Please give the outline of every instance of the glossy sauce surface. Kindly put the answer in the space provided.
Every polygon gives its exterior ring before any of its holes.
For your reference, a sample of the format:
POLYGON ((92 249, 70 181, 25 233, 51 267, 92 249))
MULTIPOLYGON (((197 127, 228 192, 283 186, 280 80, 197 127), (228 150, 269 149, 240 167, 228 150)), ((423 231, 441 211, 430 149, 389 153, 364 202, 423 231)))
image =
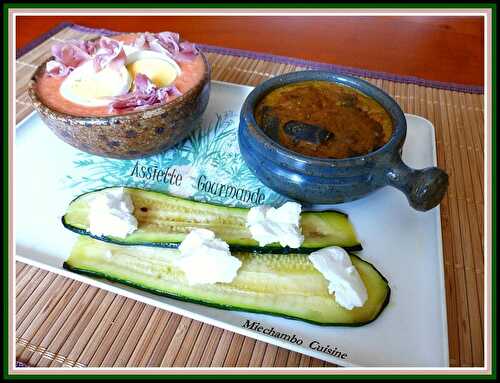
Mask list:
MULTIPOLYGON (((111 110, 108 106, 90 107, 77 104, 68 100, 61 95, 59 91, 61 85, 65 78, 51 77, 45 72, 36 78, 36 91, 41 100, 44 104, 52 109, 62 113, 78 116, 104 116, 121 114, 121 112, 111 110)), ((201 55, 198 55, 192 62, 177 62, 183 72, 174 80, 174 85, 184 94, 197 85, 202 80, 205 70, 205 64, 201 55)), ((135 34, 125 34, 111 37, 116 40, 122 41, 126 44, 132 44, 135 40, 135 34)), ((173 96, 168 100, 171 101, 177 97, 173 96)), ((159 106, 153 105, 152 108, 159 106)))
POLYGON ((255 118, 260 127, 272 138, 283 146, 293 151, 307 156, 337 159, 365 155, 381 147, 390 139, 393 130, 392 119, 382 106, 373 99, 354 89, 341 85, 325 81, 305 81, 284 86, 268 93, 258 104, 255 110, 255 118))

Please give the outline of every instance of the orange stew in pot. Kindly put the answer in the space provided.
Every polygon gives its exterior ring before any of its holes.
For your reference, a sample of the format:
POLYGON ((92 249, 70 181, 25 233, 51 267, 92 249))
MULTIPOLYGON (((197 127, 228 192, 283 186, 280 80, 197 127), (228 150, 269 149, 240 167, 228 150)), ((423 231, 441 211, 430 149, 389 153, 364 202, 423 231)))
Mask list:
POLYGON ((338 159, 364 155, 376 150, 388 142, 392 134, 393 128, 392 119, 385 109, 375 100, 352 88, 327 81, 306 81, 290 84, 273 90, 261 99, 255 110, 255 117, 258 124, 270 137, 285 147, 293 151, 307 156, 338 159))

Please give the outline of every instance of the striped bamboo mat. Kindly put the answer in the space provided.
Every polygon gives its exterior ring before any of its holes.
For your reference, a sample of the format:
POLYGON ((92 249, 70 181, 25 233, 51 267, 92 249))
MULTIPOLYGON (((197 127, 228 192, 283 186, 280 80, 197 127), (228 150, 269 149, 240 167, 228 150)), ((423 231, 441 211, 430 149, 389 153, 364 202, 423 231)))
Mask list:
MULTIPOLYGON (((124 366, 229 367, 307 367, 334 366, 326 362, 258 341, 169 312, 18 262, 16 266, 16 328, 17 360, 30 366, 120 367, 124 366)), ((436 130, 438 164, 450 174, 450 187, 441 207, 449 338, 450 366, 483 366, 483 219, 483 165, 484 161, 483 132, 483 95, 474 90, 468 93, 463 89, 403 80, 377 74, 366 73, 365 79, 384 89, 398 101, 404 111, 425 117, 434 123, 436 130)), ((275 75, 303 69, 306 63, 220 49, 204 47, 211 65, 213 79, 254 86, 275 75)), ((32 111, 26 93, 27 84, 36 67, 50 55, 50 47, 55 41, 95 37, 96 32, 79 27, 66 26, 17 59, 17 83, 16 118, 19 122, 32 111)))

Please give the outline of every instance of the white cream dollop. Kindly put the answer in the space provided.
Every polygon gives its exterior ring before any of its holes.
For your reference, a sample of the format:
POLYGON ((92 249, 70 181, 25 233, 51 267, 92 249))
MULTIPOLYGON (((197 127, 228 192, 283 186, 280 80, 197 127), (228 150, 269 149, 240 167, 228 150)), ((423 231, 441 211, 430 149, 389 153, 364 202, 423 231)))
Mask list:
POLYGON ((260 246, 265 246, 268 244, 279 242, 283 246, 288 246, 291 248, 299 248, 304 241, 304 237, 301 233, 300 222, 301 204, 294 202, 287 202, 278 208, 263 205, 251 208, 247 216, 247 225, 253 238, 258 241, 260 246))
POLYGON ((350 310, 356 307, 362 307, 368 298, 367 290, 357 270, 353 265, 348 253, 342 247, 332 246, 313 252, 308 256, 313 265, 329 282, 328 290, 330 294, 335 293, 335 299, 338 304, 345 308, 350 310))
POLYGON ((111 236, 120 238, 124 238, 136 230, 138 226, 138 222, 135 216, 133 215, 134 209, 133 203, 130 196, 124 188, 115 188, 99 192, 89 203, 90 212, 89 213, 89 229, 91 233, 97 236, 111 236))
POLYGON ((231 255, 228 244, 224 241, 215 237, 215 233, 206 229, 193 229, 184 239, 179 247, 180 256, 174 260, 174 265, 180 269, 185 273, 189 285, 200 284, 211 284, 219 282, 230 283, 236 276, 238 270, 242 264, 239 259, 231 255))

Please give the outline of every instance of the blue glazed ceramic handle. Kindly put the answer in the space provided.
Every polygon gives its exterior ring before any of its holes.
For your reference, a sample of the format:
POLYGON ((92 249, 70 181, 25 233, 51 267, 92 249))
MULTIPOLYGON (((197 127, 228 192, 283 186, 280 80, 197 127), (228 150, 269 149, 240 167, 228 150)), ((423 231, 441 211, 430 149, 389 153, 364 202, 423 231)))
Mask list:
POLYGON ((388 184, 402 191, 408 199, 410 206, 419 211, 427 211, 438 205, 446 192, 448 185, 448 174, 441 169, 436 167, 430 167, 422 169, 412 169, 405 164, 399 159, 394 167, 388 170, 386 174, 388 184))

